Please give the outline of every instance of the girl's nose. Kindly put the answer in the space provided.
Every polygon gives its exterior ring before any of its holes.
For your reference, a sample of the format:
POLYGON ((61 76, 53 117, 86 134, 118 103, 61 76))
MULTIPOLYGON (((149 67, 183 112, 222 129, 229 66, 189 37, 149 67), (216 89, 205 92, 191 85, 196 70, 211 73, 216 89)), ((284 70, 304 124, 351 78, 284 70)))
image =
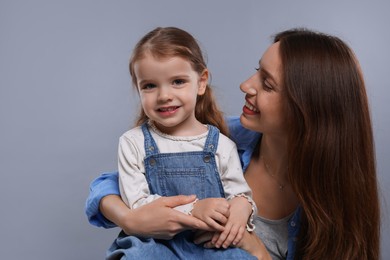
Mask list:
POLYGON ((159 101, 164 102, 171 100, 172 100, 172 95, 171 88, 170 88, 166 86, 162 86, 159 90, 158 99, 159 101))
POLYGON ((251 95, 255 95, 257 94, 257 90, 255 89, 253 84, 253 80, 255 76, 255 74, 248 79, 240 84, 240 87, 241 91, 247 94, 251 95))

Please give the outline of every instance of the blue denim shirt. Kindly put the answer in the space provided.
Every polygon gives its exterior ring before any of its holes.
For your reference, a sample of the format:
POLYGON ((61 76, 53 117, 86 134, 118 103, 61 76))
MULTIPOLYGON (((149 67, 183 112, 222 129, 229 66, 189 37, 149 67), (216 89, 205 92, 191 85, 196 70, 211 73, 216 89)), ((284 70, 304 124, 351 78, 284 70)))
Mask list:
MULTIPOLYGON (((104 196, 111 195, 120 195, 118 184, 118 172, 113 172, 109 173, 104 173, 92 182, 90 186, 90 193, 87 199, 85 209, 89 222, 93 225, 100 227, 109 228, 116 227, 116 225, 105 218, 99 210, 99 205, 100 201, 104 196)), ((230 138, 236 143, 244 173, 248 166, 255 147, 262 134, 245 129, 241 124, 238 117, 229 117, 227 120, 230 132, 230 138)), ((294 259, 297 238, 300 227, 300 222, 301 208, 299 206, 288 223, 288 250, 287 259, 294 259)))

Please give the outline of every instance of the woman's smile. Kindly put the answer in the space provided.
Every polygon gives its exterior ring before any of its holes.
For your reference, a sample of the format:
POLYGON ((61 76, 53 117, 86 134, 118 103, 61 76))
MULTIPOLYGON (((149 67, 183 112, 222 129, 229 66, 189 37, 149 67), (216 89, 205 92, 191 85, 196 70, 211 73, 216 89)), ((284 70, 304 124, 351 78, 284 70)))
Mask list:
POLYGON ((252 115, 259 114, 259 110, 249 102, 247 101, 246 100, 244 107, 243 106, 243 111, 245 114, 252 115))

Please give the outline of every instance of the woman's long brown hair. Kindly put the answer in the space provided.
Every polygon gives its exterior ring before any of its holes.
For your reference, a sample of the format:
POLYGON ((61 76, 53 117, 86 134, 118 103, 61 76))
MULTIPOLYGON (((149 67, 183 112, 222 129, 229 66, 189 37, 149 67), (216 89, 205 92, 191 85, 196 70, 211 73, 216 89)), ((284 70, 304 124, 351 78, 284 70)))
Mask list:
MULTIPOLYGON (((129 68, 132 79, 133 85, 137 87, 137 79, 134 70, 134 64, 148 53, 159 59, 174 57, 180 57, 185 59, 191 63, 193 69, 200 75, 207 67, 199 45, 193 36, 187 32, 181 29, 173 27, 158 27, 145 35, 136 45, 130 59, 129 68)), ((205 93, 202 95, 197 97, 195 112, 195 117, 202 123, 216 126, 223 134, 228 135, 228 129, 223 117, 223 113, 219 110, 212 92, 211 86, 208 83, 205 93)), ((148 119, 142 108, 136 121, 136 125, 140 125, 147 121, 148 119)))
POLYGON ((374 143, 368 101, 361 69, 353 52, 343 41, 336 37, 303 29, 294 29, 276 34, 274 41, 280 43, 280 54, 282 62, 282 84, 285 90, 286 110, 290 130, 288 140, 289 178, 293 188, 303 208, 301 229, 295 259, 379 259, 380 231, 380 210, 378 197, 374 143))

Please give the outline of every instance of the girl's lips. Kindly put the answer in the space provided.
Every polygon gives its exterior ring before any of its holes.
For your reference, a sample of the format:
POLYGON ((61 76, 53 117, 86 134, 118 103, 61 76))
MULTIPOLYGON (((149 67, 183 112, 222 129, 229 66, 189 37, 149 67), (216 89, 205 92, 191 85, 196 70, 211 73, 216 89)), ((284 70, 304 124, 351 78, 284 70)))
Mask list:
POLYGON ((179 106, 172 106, 168 107, 162 107, 157 109, 157 110, 161 115, 165 116, 169 116, 173 114, 178 111, 179 106))

